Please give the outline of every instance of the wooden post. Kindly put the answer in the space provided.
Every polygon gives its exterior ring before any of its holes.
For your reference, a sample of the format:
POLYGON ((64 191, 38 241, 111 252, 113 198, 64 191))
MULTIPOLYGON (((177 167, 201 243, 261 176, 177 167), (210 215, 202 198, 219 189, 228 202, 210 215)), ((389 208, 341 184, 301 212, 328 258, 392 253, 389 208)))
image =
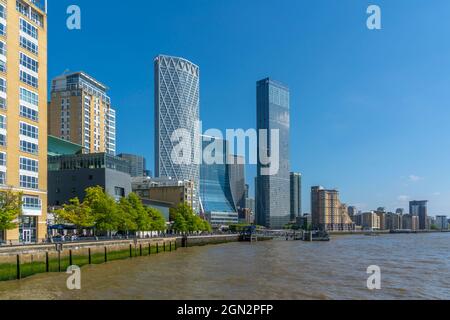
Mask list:
POLYGON ((49 270, 49 254, 47 250, 46 255, 46 271, 48 274, 49 270))
POLYGON ((130 244, 129 247, 129 257, 132 258, 132 244, 130 244))
POLYGON ((172 242, 169 243, 169 249, 171 253, 172 250, 172 242))
POLYGON ((104 250, 104 258, 105 264, 108 260, 107 255, 107 248, 105 245, 104 250))
POLYGON ((58 272, 61 272, 61 251, 58 251, 58 272))
POLYGON ((163 245, 163 251, 166 252, 166 243, 164 240, 163 245))
POLYGON ((20 257, 20 255, 17 255, 16 260, 17 258, 16 264, 17 262, 16 270, 17 276, 17 280, 20 280, 21 278, 20 257))
POLYGON ((91 252, 91 248, 88 248, 88 264, 91 265, 92 263, 91 252))
POLYGON ((159 243, 157 243, 156 246, 156 253, 159 253, 159 243))
POLYGON ((73 264, 72 250, 69 250, 69 266, 72 266, 73 264))
POLYGON ((142 244, 140 244, 140 256, 143 256, 142 248, 142 244))
POLYGON ((151 255, 151 242, 149 242, 148 251, 149 255, 151 255))

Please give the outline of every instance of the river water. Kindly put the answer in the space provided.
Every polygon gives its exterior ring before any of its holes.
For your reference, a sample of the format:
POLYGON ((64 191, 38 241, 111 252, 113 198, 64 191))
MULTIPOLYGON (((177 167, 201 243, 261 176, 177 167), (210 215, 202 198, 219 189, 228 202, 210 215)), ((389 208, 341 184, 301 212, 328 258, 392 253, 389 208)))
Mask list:
POLYGON ((272 241, 253 243, 235 243, 187 248, 180 248, 177 252, 155 255, 82 268, 82 290, 71 291, 66 288, 67 274, 41 274, 19 281, 0 283, 0 299, 215 299, 260 300, 273 299, 450 299, 450 233, 368 236, 344 236, 334 237, 331 242, 272 241), (371 264, 381 267, 381 290, 367 290, 367 269, 371 264))

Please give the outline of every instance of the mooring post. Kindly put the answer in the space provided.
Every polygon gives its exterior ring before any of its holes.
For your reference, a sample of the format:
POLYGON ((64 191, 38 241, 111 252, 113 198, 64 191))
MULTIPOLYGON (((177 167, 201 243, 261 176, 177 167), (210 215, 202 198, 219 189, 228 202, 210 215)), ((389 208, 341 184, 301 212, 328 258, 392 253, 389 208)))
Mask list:
POLYGON ((104 259, 105 263, 108 262, 107 252, 107 248, 105 245, 104 250, 104 259))
POLYGON ((17 258, 16 264, 17 262, 17 269, 16 267, 17 276, 17 280, 20 280, 21 279, 21 275, 20 260, 20 255, 17 255, 16 260, 17 258))
POLYGON ((132 244, 130 244, 129 247, 129 257, 132 258, 132 244))
POLYGON ((140 244, 140 256, 143 256, 142 248, 142 244, 140 244))
POLYGON ((91 252, 91 248, 88 248, 88 264, 91 265, 92 263, 91 252))
POLYGON ((159 243, 156 243, 156 253, 159 253, 159 243))
POLYGON ((47 250, 46 255, 46 271, 48 274, 49 270, 49 254, 47 250))

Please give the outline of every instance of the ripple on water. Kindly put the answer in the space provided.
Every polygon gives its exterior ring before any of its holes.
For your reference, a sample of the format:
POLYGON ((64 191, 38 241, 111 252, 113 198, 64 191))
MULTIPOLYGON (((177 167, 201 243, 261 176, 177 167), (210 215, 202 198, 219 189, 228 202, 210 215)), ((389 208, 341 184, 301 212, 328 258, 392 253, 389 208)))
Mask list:
POLYGON ((425 235, 389 235, 377 237, 355 236, 334 237, 330 243, 316 243, 276 241, 262 242, 254 244, 238 243, 181 249, 174 253, 114 262, 102 265, 82 267, 82 291, 70 291, 65 288, 67 274, 42 274, 16 282, 0 283, 0 299, 188 299, 233 299, 238 300, 253 299, 257 300, 278 299, 403 299, 450 299, 450 253, 447 249, 450 239, 450 234, 429 234, 425 235), (379 265, 382 271, 382 290, 372 292, 366 288, 367 267, 374 264, 379 265))

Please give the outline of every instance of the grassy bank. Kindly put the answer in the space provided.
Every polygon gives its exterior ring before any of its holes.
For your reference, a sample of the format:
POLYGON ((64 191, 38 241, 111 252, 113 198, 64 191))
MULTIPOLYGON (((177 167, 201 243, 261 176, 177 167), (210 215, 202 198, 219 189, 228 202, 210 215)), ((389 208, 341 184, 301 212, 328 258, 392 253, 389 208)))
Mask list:
POLYGON ((59 253, 55 252, 49 252, 32 255, 28 254, 8 257, 9 262, 3 263, 0 262, 0 281, 7 281, 11 280, 22 279, 36 274, 43 273, 65 272, 69 266, 74 265, 81 267, 87 265, 102 264, 110 261, 121 260, 144 256, 148 256, 164 252, 168 252, 176 250, 176 244, 173 242, 165 245, 142 245, 125 247, 119 250, 111 250, 106 247, 91 249, 65 250, 59 253))

